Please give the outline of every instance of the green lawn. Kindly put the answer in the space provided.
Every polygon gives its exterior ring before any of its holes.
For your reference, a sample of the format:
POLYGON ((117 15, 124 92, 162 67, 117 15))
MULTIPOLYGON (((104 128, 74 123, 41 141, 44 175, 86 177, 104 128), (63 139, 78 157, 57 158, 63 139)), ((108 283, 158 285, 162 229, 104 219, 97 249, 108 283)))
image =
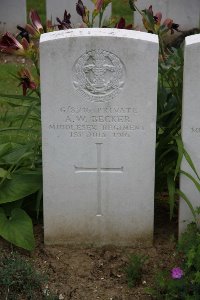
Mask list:
POLYGON ((15 75, 15 77, 17 73, 20 69, 20 65, 16 66, 15 64, 1 64, 0 67, 0 93, 15 94, 21 94, 20 91, 20 89, 18 87, 18 83, 17 79, 12 75, 15 75))
POLYGON ((113 7, 112 12, 113 16, 117 18, 118 19, 122 17, 124 17, 126 20, 128 24, 133 23, 133 14, 129 6, 128 0, 113 0, 113 7))

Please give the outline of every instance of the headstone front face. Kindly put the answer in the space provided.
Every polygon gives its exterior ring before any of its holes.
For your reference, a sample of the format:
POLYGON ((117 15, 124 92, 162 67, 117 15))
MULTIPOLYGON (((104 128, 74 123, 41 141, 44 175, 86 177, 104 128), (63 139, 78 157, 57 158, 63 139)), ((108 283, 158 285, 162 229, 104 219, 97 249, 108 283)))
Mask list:
MULTIPOLYGON (((199 0, 194 0, 190 1, 186 0, 141 0, 136 2, 136 4, 140 10, 141 9, 149 8, 150 5, 154 6, 153 7, 154 14, 160 10, 162 14, 162 18, 163 22, 166 18, 170 18, 173 19, 175 23, 179 24, 181 30, 188 30, 196 27, 197 28, 199 27, 200 15, 200 4, 199 0)), ((135 11, 134 16, 134 25, 139 27, 142 29, 143 27, 141 15, 135 11)))
MULTIPOLYGON (((46 9, 47 19, 52 20, 53 24, 57 24, 56 18, 58 17, 62 20, 64 13, 65 10, 69 13, 71 14, 71 19, 72 27, 79 27, 79 26, 82 22, 83 24, 81 16, 78 15, 76 11, 76 3, 79 1, 71 0, 57 0, 59 1, 51 0, 46 0, 46 9)), ((111 4, 109 4, 105 11, 104 15, 104 19, 108 19, 111 17, 112 13, 112 8, 111 4)), ((94 8, 94 5, 91 0, 82 0, 83 4, 92 12, 94 8)), ((98 16, 96 19, 95 25, 99 26, 98 25, 98 16)))
POLYGON ((44 210, 45 244, 93 244, 98 245, 109 244, 128 245, 143 241, 147 244, 152 243, 154 206, 154 173, 157 79, 158 41, 155 35, 125 30, 109 29, 76 29, 59 32, 54 32, 42 35, 40 47, 41 59, 42 117, 43 143, 44 193, 44 210))
MULTIPOLYGON (((185 43, 184 73, 183 103, 182 126, 182 137, 185 149, 189 154, 194 163, 196 169, 198 174, 200 174, 200 33, 186 38, 185 43)), ((192 204, 195 209, 200 206, 200 198, 199 193, 193 182, 184 175, 181 175, 180 188, 184 193, 192 204)), ((180 198, 179 219, 179 235, 186 229, 187 224, 194 220, 191 212, 188 206, 184 200, 180 198)), ((185 159, 182 164, 181 169, 186 172, 197 178, 185 159)))
POLYGON ((17 1, 13 0, 1 0, 0 3, 0 33, 3 33, 7 31, 12 33, 16 33, 17 31, 16 25, 21 25, 23 28, 26 23, 26 0, 21 0, 17 1))

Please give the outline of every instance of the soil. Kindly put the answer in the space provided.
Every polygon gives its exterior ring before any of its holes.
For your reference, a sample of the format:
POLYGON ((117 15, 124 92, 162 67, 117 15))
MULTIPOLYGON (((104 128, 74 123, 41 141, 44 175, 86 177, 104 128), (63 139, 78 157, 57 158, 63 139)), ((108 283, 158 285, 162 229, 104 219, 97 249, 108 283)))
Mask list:
MULTIPOLYGON (((169 221, 168 204, 164 200, 156 202, 155 208, 154 241, 152 247, 146 248, 141 245, 139 248, 106 246, 99 248, 78 248, 55 246, 45 246, 43 242, 43 229, 42 225, 36 225, 34 229, 36 241, 36 246, 35 251, 31 255, 27 252, 14 247, 14 250, 18 252, 21 256, 33 262, 36 269, 48 275, 48 288, 54 293, 59 295, 59 299, 70 300, 93 300, 97 299, 104 300, 145 300, 152 299, 146 290, 153 285, 155 274, 161 270, 166 270, 170 271, 173 267, 178 266, 180 258, 177 256, 175 251, 177 238, 177 216, 171 222, 169 221), (124 270, 128 263, 130 254, 141 254, 147 257, 143 270, 142 278, 134 288, 129 288, 124 270)), ((0 63, 31 64, 20 57, 15 57, 3 54, 0 54, 0 63)), ((10 245, 2 239, 0 239, 0 258, 12 251, 10 245)))
MULTIPOLYGON (((52 292, 60 296, 60 299, 71 300, 93 300, 97 299, 104 300, 147 300, 152 298, 148 293, 146 289, 152 286, 157 272, 161 270, 166 270, 170 271, 173 267, 178 266, 180 258, 176 255, 177 223, 176 216, 170 223, 168 212, 168 205, 164 202, 159 202, 155 208, 155 223, 154 242, 152 247, 146 248, 142 246, 136 248, 130 247, 122 247, 106 246, 99 248, 78 248, 55 246, 45 246, 43 242, 43 229, 42 225, 36 225, 34 229, 36 240, 36 246, 35 251, 31 255, 27 252, 16 248, 14 250, 33 263, 36 269, 48 275, 48 284, 46 287, 52 292), (128 287, 127 279, 124 270, 128 264, 130 254, 141 254, 147 257, 143 270, 142 277, 138 282, 136 286, 132 288, 128 287)), ((1 239, 0 242, 1 254, 11 251, 10 245, 1 239)))

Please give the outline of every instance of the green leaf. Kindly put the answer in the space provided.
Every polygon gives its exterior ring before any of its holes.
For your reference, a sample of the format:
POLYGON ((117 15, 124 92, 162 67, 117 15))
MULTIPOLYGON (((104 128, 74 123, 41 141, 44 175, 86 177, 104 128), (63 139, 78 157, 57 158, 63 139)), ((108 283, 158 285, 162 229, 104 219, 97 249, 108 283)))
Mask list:
POLYGON ((1 184, 0 189, 0 204, 11 202, 21 199, 36 192, 41 188, 42 182, 42 177, 41 173, 36 173, 32 172, 28 173, 24 172, 24 174, 20 174, 12 173, 12 178, 11 180, 5 179, 3 183, 1 184))
POLYGON ((23 118, 22 119, 20 127, 21 129, 23 125, 28 118, 34 106, 34 104, 33 104, 29 107, 28 108, 23 118))
POLYGON ((136 11, 135 5, 134 4, 134 0, 129 0, 129 4, 130 8, 132 11, 136 11))
POLYGON ((200 180, 200 178, 197 172, 193 162, 190 156, 186 150, 184 148, 184 152, 183 153, 188 163, 196 175, 199 180, 200 180))
POLYGON ((149 9, 145 9, 141 11, 143 12, 143 18, 147 20, 145 21, 147 21, 150 28, 148 28, 153 30, 151 31, 154 31, 154 27, 155 21, 153 15, 147 10, 149 9))
POLYGON ((200 185, 196 179, 190 174, 186 172, 181 170, 180 173, 181 173, 188 177, 195 185, 199 192, 200 192, 200 185))
POLYGON ((12 210, 17 208, 21 208, 23 203, 23 199, 17 201, 6 203, 1 205, 1 208, 3 208, 5 213, 7 217, 10 216, 11 216, 11 214, 12 210))
POLYGON ((11 215, 8 219, 7 217, 3 209, 4 208, 0 208, 0 235, 6 240, 17 246, 30 251, 34 250, 35 244, 35 242, 33 232, 33 227, 31 218, 27 215, 25 211, 19 208, 12 210, 11 215))
POLYGON ((175 109, 175 108, 172 109, 163 113, 158 116, 157 121, 159 121, 163 118, 167 116, 176 110, 175 109))
POLYGON ((6 178, 11 179, 12 178, 9 171, 6 170, 2 168, 0 168, 0 178, 6 178))
POLYGON ((30 151, 33 146, 33 144, 31 143, 24 145, 12 143, 12 150, 8 151, 10 152, 6 154, 2 157, 2 162, 10 164, 16 163, 21 160, 24 156, 31 156, 33 153, 33 151, 30 151))
MULTIPOLYGON (((26 101, 22 96, 21 99, 10 99, 6 98, 4 99, 0 98, 0 104, 4 105, 8 105, 8 109, 10 110, 10 107, 15 108, 19 107, 23 108, 28 107, 31 105, 34 100, 30 100, 26 101)), ((33 103, 39 103, 38 101, 36 102, 36 101, 33 103)))
POLYGON ((175 180, 177 176, 179 171, 180 171, 180 166, 182 161, 184 150, 183 143, 181 137, 177 137, 176 140, 178 148, 178 156, 175 172, 174 178, 175 180))
POLYGON ((176 188, 176 193, 185 201, 190 209, 193 216, 194 218, 195 223, 196 221, 196 215, 195 210, 192 205, 188 198, 187 197, 181 190, 177 189, 176 188))
POLYGON ((24 128, 24 129, 17 127, 10 127, 6 128, 0 129, 0 134, 1 132, 10 131, 22 131, 29 132, 33 132, 37 133, 38 131, 38 130, 30 128, 24 128))
POLYGON ((9 152, 10 152, 10 151, 12 148, 12 143, 8 142, 10 143, 7 143, 0 145, 0 158, 9 152))
POLYGON ((172 219, 174 209, 175 199, 175 183, 174 179, 172 175, 168 174, 167 179, 168 189, 169 193, 169 197, 170 211, 170 219, 172 219))
POLYGON ((26 96, 20 95, 15 95, 11 94, 13 95, 4 94, 0 93, 0 97, 4 98, 8 98, 13 99, 20 100, 24 99, 22 100, 38 101, 39 98, 35 97, 26 96))

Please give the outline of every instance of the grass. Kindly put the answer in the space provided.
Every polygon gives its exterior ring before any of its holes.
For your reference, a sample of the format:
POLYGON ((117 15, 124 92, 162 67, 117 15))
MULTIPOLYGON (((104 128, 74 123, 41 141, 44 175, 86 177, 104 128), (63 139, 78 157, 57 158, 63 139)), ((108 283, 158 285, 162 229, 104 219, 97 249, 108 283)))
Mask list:
POLYGON ((128 24, 133 23, 133 14, 129 6, 128 0, 113 0, 113 12, 112 10, 113 18, 114 16, 117 20, 123 17, 127 20, 126 21, 128 24))
POLYGON ((20 70, 21 66, 8 63, 10 64, 1 64, 0 67, 1 70, 0 75, 0 93, 14 94, 19 95, 21 94, 21 90, 22 89, 18 88, 18 84, 19 84, 17 80, 13 75, 17 76, 16 75, 19 70, 20 70))
POLYGON ((44 289, 44 287, 47 282, 47 275, 43 273, 37 271, 31 263, 23 258, 14 253, 5 257, 1 257, 0 266, 0 299, 5 299, 10 300, 14 299, 16 300, 27 299, 32 300, 39 299, 58 300, 57 296, 52 294, 49 289, 44 289))

